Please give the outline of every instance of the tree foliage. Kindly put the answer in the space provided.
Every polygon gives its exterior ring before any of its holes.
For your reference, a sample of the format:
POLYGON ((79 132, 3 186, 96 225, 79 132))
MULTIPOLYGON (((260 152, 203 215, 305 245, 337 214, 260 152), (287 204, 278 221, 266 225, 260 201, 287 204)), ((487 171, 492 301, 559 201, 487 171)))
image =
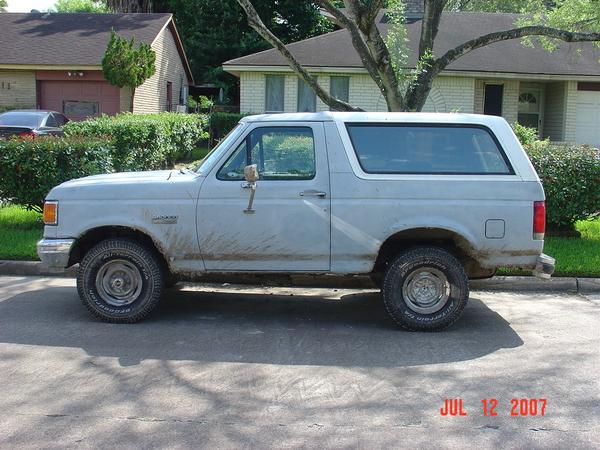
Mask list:
POLYGON ((0 12, 4 12, 4 9, 7 5, 7 0, 0 0, 0 12))
POLYGON ((147 43, 141 43, 136 47, 135 39, 127 40, 121 37, 113 30, 104 56, 102 62, 103 73, 107 81, 111 84, 121 88, 126 86, 136 88, 155 73, 156 69, 155 64, 156 56, 154 51, 147 43))
POLYGON ((62 13, 100 13, 107 12, 107 8, 104 2, 100 0, 57 0, 54 7, 51 11, 62 13))
MULTIPOLYGON (((424 106, 436 76, 455 61, 474 50, 499 42, 516 39, 529 39, 531 45, 535 36, 550 50, 558 41, 577 42, 600 42, 600 9, 598 0, 528 0, 524 1, 512 0, 505 2, 469 0, 424 0, 424 12, 418 46, 412 45, 418 50, 416 67, 406 68, 407 55, 402 53, 407 37, 404 20, 404 0, 343 0, 344 8, 338 8, 339 2, 331 0, 313 0, 331 16, 337 25, 347 30, 354 46, 369 74, 383 95, 390 111, 420 111, 424 106), (433 52, 443 12, 447 8, 458 10, 474 8, 489 8, 492 3, 496 11, 502 6, 525 13, 512 29, 489 33, 467 41, 439 55, 433 52), (391 26, 387 39, 383 37, 376 23, 377 16, 386 5, 391 26)), ((281 53, 295 73, 309 85, 321 100, 333 109, 352 110, 357 109, 329 95, 287 49, 272 27, 263 21, 259 12, 254 6, 255 0, 237 0, 247 15, 249 25, 264 39, 281 53)))

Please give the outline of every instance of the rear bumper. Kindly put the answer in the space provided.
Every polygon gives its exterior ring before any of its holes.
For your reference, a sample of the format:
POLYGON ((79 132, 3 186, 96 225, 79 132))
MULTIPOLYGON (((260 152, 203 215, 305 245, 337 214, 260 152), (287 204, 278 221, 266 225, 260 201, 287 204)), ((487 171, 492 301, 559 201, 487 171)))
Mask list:
POLYGON ((549 279, 554 272, 555 268, 556 260, 548 255, 542 253, 538 258, 536 266, 533 271, 533 275, 537 277, 545 279, 549 279))
POLYGON ((37 252, 43 266, 50 271, 59 273, 65 270, 68 266, 70 253, 74 243, 74 239, 42 239, 37 244, 37 252))

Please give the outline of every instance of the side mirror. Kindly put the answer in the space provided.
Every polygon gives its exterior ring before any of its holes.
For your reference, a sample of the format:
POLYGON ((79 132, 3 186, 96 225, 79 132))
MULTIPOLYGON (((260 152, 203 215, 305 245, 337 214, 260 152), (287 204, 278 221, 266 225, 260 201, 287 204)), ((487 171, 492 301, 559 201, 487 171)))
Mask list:
POLYGON ((248 185, 242 186, 243 187, 251 190, 250 195, 248 206, 244 211, 245 214, 254 214, 253 204, 256 188, 256 183, 260 177, 256 163, 252 165, 249 165, 244 168, 244 177, 248 185))
POLYGON ((260 177, 256 163, 252 165, 249 165, 244 168, 244 177, 247 182, 252 183, 258 181, 260 177))

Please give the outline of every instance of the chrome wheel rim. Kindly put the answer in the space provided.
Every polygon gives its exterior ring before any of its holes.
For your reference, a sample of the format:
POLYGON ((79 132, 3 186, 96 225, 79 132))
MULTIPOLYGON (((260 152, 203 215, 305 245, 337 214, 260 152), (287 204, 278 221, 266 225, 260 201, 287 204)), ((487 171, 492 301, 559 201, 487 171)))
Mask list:
POLYGON ((106 262, 99 270, 96 277, 96 289, 102 300, 111 305, 120 307, 129 305, 135 301, 141 293, 143 282, 140 270, 129 261, 119 259, 106 262))
POLYGON ((432 314, 442 309, 449 299, 450 293, 450 284, 444 273, 434 268, 424 267, 415 270, 408 275, 405 280, 402 287, 403 298, 410 309, 418 313, 425 314, 432 314))

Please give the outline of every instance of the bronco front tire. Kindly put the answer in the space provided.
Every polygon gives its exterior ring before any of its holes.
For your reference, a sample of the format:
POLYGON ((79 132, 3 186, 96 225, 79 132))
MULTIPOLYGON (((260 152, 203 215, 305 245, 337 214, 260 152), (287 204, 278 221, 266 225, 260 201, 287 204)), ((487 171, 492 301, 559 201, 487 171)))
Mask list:
POLYGON ((114 323, 133 323, 145 319, 157 305, 162 294, 164 283, 164 275, 159 261, 155 253, 133 240, 121 238, 104 240, 91 249, 85 256, 80 264, 77 276, 77 288, 81 301, 94 316, 104 321, 114 323))
POLYGON ((402 328, 413 331, 431 331, 438 330, 448 327, 460 317, 467 303, 469 294, 468 279, 460 262, 452 255, 443 249, 435 247, 416 247, 408 250, 399 255, 389 266, 386 271, 383 280, 382 295, 385 306, 392 319, 402 328))

